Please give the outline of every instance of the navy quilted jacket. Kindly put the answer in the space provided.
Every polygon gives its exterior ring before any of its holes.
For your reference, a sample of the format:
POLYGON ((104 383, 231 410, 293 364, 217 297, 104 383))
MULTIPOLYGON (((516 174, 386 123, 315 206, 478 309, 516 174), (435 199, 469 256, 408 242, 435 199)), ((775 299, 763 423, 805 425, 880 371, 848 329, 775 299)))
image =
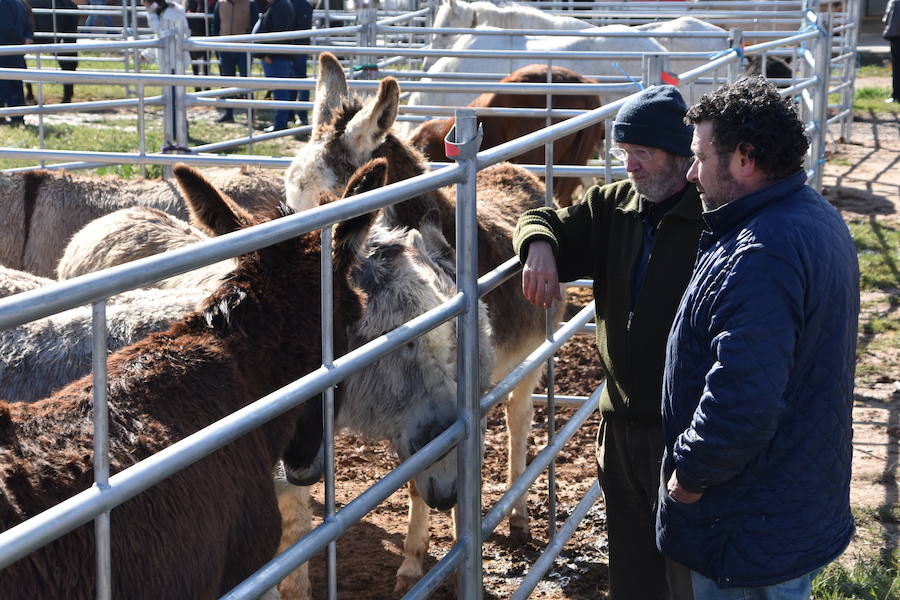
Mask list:
POLYGON ((661 486, 657 525, 657 544, 663 553, 727 587, 764 586, 795 578, 830 562, 844 550, 855 530, 849 506, 851 458, 851 414, 859 297, 857 257, 849 232, 836 210, 807 185, 802 171, 703 215, 709 229, 703 233, 694 273, 682 299, 668 341, 663 390, 663 421, 666 445, 662 476, 665 483, 675 468, 684 487, 705 492, 694 504, 676 504, 661 486))

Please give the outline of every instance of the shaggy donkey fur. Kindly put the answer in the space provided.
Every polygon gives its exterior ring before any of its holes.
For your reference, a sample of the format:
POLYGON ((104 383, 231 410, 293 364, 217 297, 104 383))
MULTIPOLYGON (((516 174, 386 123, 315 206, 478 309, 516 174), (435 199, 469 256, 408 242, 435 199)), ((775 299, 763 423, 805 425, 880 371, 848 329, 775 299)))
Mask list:
MULTIPOLYGON (((74 234, 66 247, 57 269, 57 278, 63 280, 178 248, 205 239, 205 235, 196 228, 178 218, 154 208, 144 207, 129 207, 95 219, 74 234)), ((195 287, 212 290, 223 277, 235 267, 235 259, 228 259, 174 276, 151 284, 145 287, 180 289, 195 287)))
POLYGON ((39 288, 54 283, 53 279, 37 276, 30 273, 10 268, 0 265, 0 298, 39 288))
MULTIPOLYGON (((0 232, 0 264, 46 277, 54 277, 57 264, 70 237, 85 224, 103 215, 128 206, 151 206, 183 219, 189 216, 182 197, 174 183, 163 180, 123 180, 113 177, 90 177, 57 171, 37 170, 23 173, 0 174, 0 214, 4 214, 4 226, 0 232)), ((284 196, 281 180, 263 171, 243 168, 239 171, 222 171, 211 177, 211 182, 241 206, 251 211, 277 206, 284 196)))
MULTIPOLYGON (((111 472, 116 473, 320 366, 320 237, 313 232, 242 256, 236 269, 198 310, 172 326, 112 355, 109 360, 110 444, 111 472)), ((219 597, 273 556, 279 540, 280 522, 271 473, 307 408, 304 403, 114 509, 112 535, 113 595, 138 599, 219 597)), ((0 464, 4 485, 0 492, 0 522, 5 530, 92 485, 91 381, 87 377, 34 404, 0 404, 0 464)), ((33 598, 35 581, 48 596, 86 599, 94 597, 94 535, 89 525, 79 528, 6 568, 0 580, 0 598, 33 598)), ((216 190, 194 170, 180 165, 175 172, 196 216, 213 233, 222 233, 255 224, 254 218, 216 190)), ((344 319, 358 319, 362 301, 347 279, 357 252, 345 242, 367 230, 372 218, 364 216, 349 223, 338 233, 335 260, 335 351, 346 349, 344 319)), ((355 192, 383 185, 384 164, 372 167, 353 182, 355 192)), ((321 421, 306 423, 308 435, 321 438, 321 421)))
MULTIPOLYGON (((72 309, 9 329, 0 331, 0 398, 13 402, 33 402, 48 396, 65 385, 90 373, 92 354, 92 307, 86 306, 72 309)), ((107 305, 107 348, 112 351, 141 340, 151 333, 166 329, 175 321, 196 308, 209 293, 208 289, 188 288, 181 290, 133 290, 111 297, 107 305)))
MULTIPOLYGON (((46 397, 56 390, 90 372, 92 352, 91 341, 91 307, 79 307, 11 328, 0 331, 0 398, 9 401, 33 402, 46 397)), ((174 290, 132 290, 110 297, 107 301, 107 349, 115 350, 135 342, 154 332, 168 328, 171 323, 195 308, 212 290, 188 287, 174 290)), ((0 266, 0 298, 54 284, 54 280, 0 266)))

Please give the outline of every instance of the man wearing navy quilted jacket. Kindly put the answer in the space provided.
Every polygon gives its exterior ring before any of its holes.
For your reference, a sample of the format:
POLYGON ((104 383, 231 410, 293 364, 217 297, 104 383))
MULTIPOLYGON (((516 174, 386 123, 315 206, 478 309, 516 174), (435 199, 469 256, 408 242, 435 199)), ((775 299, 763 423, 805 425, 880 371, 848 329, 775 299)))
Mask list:
POLYGON ((699 189, 705 225, 694 270, 677 312, 668 341, 663 388, 664 455, 657 523, 657 545, 666 556, 690 568, 695 599, 789 600, 810 598, 811 579, 846 548, 855 530, 849 504, 851 461, 851 417, 859 295, 858 265, 853 242, 837 211, 809 186, 801 163, 808 145, 803 126, 788 100, 782 99, 773 85, 760 78, 746 78, 706 95, 687 111, 686 121, 695 126, 691 147, 696 159, 687 176, 699 189))

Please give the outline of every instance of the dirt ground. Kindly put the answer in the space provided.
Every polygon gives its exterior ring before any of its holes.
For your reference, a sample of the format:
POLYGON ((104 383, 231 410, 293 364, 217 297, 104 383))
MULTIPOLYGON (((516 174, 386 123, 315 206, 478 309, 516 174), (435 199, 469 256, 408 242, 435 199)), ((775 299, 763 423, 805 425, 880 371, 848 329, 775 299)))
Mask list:
MULTIPOLYGON (((864 349, 859 355, 854 404, 854 448, 851 502, 859 514, 888 507, 895 510, 900 500, 897 485, 900 433, 900 348, 869 350, 866 343, 869 337, 868 333, 859 340, 864 349)), ((869 114, 855 115, 850 143, 836 144, 830 148, 823 191, 830 202, 838 208, 847 223, 867 222, 896 227, 900 221, 900 123, 897 114, 869 114)), ((875 551, 883 556, 897 549, 900 532, 895 518, 887 521, 859 526, 858 535, 842 559, 845 564, 875 551)), ((894 290, 894 303, 885 293, 863 292, 860 323, 882 316, 897 316, 896 295, 900 290, 894 290)), ((900 259, 900 250, 893 248, 890 255, 900 259)), ((862 82, 862 85, 879 85, 879 82, 862 82)), ((833 127, 834 138, 840 135, 833 127)), ((889 85, 885 80, 880 86, 889 85)))
MULTIPOLYGON (((825 195, 842 213, 846 221, 864 220, 897 223, 900 213, 900 123, 895 115, 857 115, 849 143, 839 142, 840 129, 832 127, 824 186, 825 195)), ((897 470, 900 429, 900 347, 886 352, 863 352, 859 361, 879 367, 858 378, 854 403, 854 472, 851 499, 854 506, 871 509, 898 504, 897 470)), ((337 541, 338 593, 340 598, 359 600, 393 598, 394 573, 400 564, 406 523, 406 494, 400 490, 337 541)), ((565 599, 584 600, 605 597, 607 570, 604 508, 601 498, 592 509, 532 597, 553 600, 565 599)), ((532 540, 524 545, 511 543, 505 521, 486 541, 483 558, 485 598, 508 598, 547 542, 547 478, 543 475, 529 492, 529 507, 532 518, 532 540)), ((396 461, 388 449, 351 436, 341 436, 338 451, 338 503, 347 502, 390 470, 396 461)), ((595 415, 561 453, 557 466, 557 500, 561 523, 595 478, 594 443, 598 420, 595 415)), ((556 378, 560 394, 588 394, 602 379, 591 335, 579 335, 565 346, 558 357, 556 378)), ((501 411, 496 408, 489 421, 483 470, 483 505, 487 511, 504 491, 506 439, 501 411)), ((875 547, 885 551, 897 547, 897 525, 888 524, 875 531, 860 532, 844 559, 849 562, 875 547)), ((451 522, 447 514, 433 513, 431 529, 433 538, 426 565, 432 566, 451 547, 451 522)), ((542 447, 546 442, 546 413, 537 407, 531 449, 542 447)), ((324 598, 324 562, 320 556, 313 561, 311 571, 315 598, 324 598)), ((869 313, 896 311, 886 297, 868 293, 863 299, 869 313)), ((441 600, 454 597, 452 587, 447 583, 432 596, 441 600)), ((560 427, 572 411, 564 408, 558 411, 557 422, 560 427)), ((570 294, 570 303, 581 304, 589 294, 570 294)), ((324 492, 320 483, 313 492, 320 504, 324 492)))

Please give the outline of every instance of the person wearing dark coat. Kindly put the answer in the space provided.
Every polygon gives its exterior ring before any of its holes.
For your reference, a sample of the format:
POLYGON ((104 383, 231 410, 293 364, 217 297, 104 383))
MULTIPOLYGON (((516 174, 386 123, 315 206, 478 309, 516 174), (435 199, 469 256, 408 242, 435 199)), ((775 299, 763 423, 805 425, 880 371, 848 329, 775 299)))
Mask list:
MULTIPOLYGON (((0 0, 0 45, 20 45, 33 43, 33 26, 29 18, 29 12, 22 0, 0 0)), ((23 106, 25 102, 24 90, 22 80, 0 80, 0 107, 8 107, 23 106)), ((0 56, 0 67, 26 69, 26 64, 24 54, 0 56)), ((24 116, 11 117, 10 122, 14 125, 24 125, 24 116)))
MULTIPOLYGON (((203 37, 211 35, 212 26, 210 22, 216 0, 186 0, 185 5, 186 16, 189 16, 188 23, 191 37, 203 37), (203 18, 191 17, 190 14, 201 15, 203 18)), ((210 53, 202 51, 190 51, 191 67, 193 75, 209 75, 210 53)), ((209 88, 195 87, 195 91, 202 91, 209 88)))
POLYGON ((900 70, 897 69, 897 65, 900 65, 900 8, 898 0, 889 0, 883 19, 885 26, 883 32, 883 38, 888 40, 890 44, 892 71, 892 92, 891 97, 886 100, 886 102, 900 102, 900 70))
MULTIPOLYGON (((50 35, 35 35, 34 42, 38 44, 65 43, 77 43, 76 37, 64 37, 57 34, 77 34, 81 17, 73 14, 34 13, 35 32, 49 32, 50 35)), ((31 0, 31 9, 50 9, 54 7, 58 9, 77 10, 79 6, 71 0, 31 0)), ((56 60, 61 70, 74 71, 78 68, 77 52, 61 52, 56 54, 56 60)), ((69 103, 73 100, 74 84, 67 83, 63 85, 63 103, 69 103)), ((35 103, 32 84, 26 83, 26 100, 31 104, 35 103)))
POLYGON ((614 155, 624 161, 629 180, 590 188, 580 203, 563 209, 543 208, 527 211, 519 220, 513 239, 514 248, 523 265, 523 294, 541 308, 559 297, 559 282, 593 277, 597 347, 608 382, 600 398, 601 421, 597 459, 605 502, 609 551, 609 599, 614 600, 692 600, 689 574, 683 566, 664 559, 655 546, 655 513, 663 448, 660 402, 666 338, 682 293, 690 277, 702 224, 697 188, 684 177, 689 166, 691 130, 683 121, 687 107, 679 91, 670 85, 650 88, 624 104, 613 122, 614 155))
MULTIPOLYGON (((274 0, 260 19, 256 33, 266 33, 282 31, 292 31, 295 19, 294 10, 290 0, 274 0)), ((265 52, 260 54, 263 64, 264 73, 266 77, 282 78, 292 78, 293 55, 265 52)), ((286 109, 276 109, 273 124, 264 131, 271 132, 286 129, 292 112, 286 109)), ((290 90, 279 89, 272 92, 274 101, 292 101, 290 90)), ((284 44, 289 42, 280 40, 272 43, 284 44)))
POLYGON ((686 114, 695 129, 691 146, 696 159, 687 176, 699 189, 705 225, 694 270, 677 311, 668 340, 662 394, 665 445, 656 538, 662 553, 689 568, 695 600, 809 600, 814 575, 843 552, 855 532, 849 501, 852 451, 852 412, 859 297, 859 276, 856 251, 847 227, 836 210, 807 184, 803 161, 809 144, 790 98, 782 98, 774 84, 752 76, 705 95, 686 114))
MULTIPOLYGON (((212 35, 240 35, 250 33, 259 18, 259 14, 256 3, 252 0, 218 0, 214 8, 213 15, 212 35)), ((221 76, 235 76, 238 71, 241 77, 248 77, 248 64, 247 55, 239 52, 219 52, 219 68, 221 76)), ((233 109, 227 107, 216 122, 233 122, 233 109)))

